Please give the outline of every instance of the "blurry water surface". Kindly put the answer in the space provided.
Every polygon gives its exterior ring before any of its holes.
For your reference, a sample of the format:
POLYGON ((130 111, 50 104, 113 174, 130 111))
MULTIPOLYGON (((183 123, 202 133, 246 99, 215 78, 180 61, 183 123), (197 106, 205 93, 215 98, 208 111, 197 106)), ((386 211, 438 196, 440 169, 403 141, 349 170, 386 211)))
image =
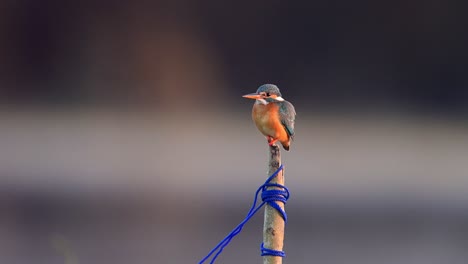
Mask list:
MULTIPOLYGON (((184 114, 162 114, 155 112, 16 112, 2 116, 1 147, 1 250, 0 259, 6 263, 64 263, 64 258, 81 263, 174 263, 193 262, 200 259, 242 219, 250 205, 254 190, 266 178, 267 144, 249 119, 250 104, 242 113, 225 113, 195 112, 184 114)), ((465 209, 467 180, 468 136, 467 127, 456 121, 441 121, 436 119, 383 116, 379 118, 312 114, 303 113, 298 116, 297 135, 291 151, 282 153, 286 171, 286 182, 292 193, 287 209, 290 219, 286 231, 287 262, 304 262, 311 258, 320 263, 462 263, 468 256, 465 249, 468 245, 468 216, 465 209)), ((260 261, 258 246, 261 241, 262 217, 260 213, 231 244, 219 259, 223 263, 260 261)))

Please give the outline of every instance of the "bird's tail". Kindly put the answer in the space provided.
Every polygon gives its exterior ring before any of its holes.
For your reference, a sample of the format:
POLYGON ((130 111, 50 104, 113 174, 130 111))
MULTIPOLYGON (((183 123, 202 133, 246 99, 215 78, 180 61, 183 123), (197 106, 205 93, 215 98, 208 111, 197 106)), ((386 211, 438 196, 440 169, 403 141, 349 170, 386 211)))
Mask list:
POLYGON ((283 148, 287 151, 289 151, 290 145, 290 143, 288 142, 283 143, 285 144, 282 143, 283 148))

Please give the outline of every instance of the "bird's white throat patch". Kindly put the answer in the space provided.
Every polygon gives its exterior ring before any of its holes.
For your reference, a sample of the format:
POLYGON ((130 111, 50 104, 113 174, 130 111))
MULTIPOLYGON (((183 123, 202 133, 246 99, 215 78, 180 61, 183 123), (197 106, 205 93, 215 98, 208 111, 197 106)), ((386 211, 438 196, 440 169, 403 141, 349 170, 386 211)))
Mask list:
POLYGON ((269 103, 264 99, 256 99, 256 102, 260 104, 266 105, 269 103))
POLYGON ((280 96, 279 96, 274 99, 277 101, 284 101, 284 99, 280 96))

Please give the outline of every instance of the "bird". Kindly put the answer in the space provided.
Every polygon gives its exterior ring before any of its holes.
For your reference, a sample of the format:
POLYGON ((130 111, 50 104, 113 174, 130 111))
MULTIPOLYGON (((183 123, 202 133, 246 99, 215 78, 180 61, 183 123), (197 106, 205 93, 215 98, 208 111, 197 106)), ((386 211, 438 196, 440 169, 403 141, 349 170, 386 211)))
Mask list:
POLYGON ((252 110, 252 118, 259 131, 267 138, 267 142, 271 146, 279 141, 285 150, 289 152, 291 140, 294 138, 294 128, 296 112, 294 106, 289 102, 282 98, 281 92, 277 86, 273 84, 264 84, 259 86, 256 92, 244 95, 242 97, 255 100, 252 110))

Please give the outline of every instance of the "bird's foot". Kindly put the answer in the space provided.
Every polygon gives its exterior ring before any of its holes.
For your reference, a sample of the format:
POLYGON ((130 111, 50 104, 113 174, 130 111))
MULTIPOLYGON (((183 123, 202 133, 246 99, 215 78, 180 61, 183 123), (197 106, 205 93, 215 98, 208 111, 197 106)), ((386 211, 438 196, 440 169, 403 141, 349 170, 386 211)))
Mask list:
POLYGON ((269 146, 273 146, 276 142, 278 139, 275 139, 269 136, 267 137, 268 143, 269 146))

